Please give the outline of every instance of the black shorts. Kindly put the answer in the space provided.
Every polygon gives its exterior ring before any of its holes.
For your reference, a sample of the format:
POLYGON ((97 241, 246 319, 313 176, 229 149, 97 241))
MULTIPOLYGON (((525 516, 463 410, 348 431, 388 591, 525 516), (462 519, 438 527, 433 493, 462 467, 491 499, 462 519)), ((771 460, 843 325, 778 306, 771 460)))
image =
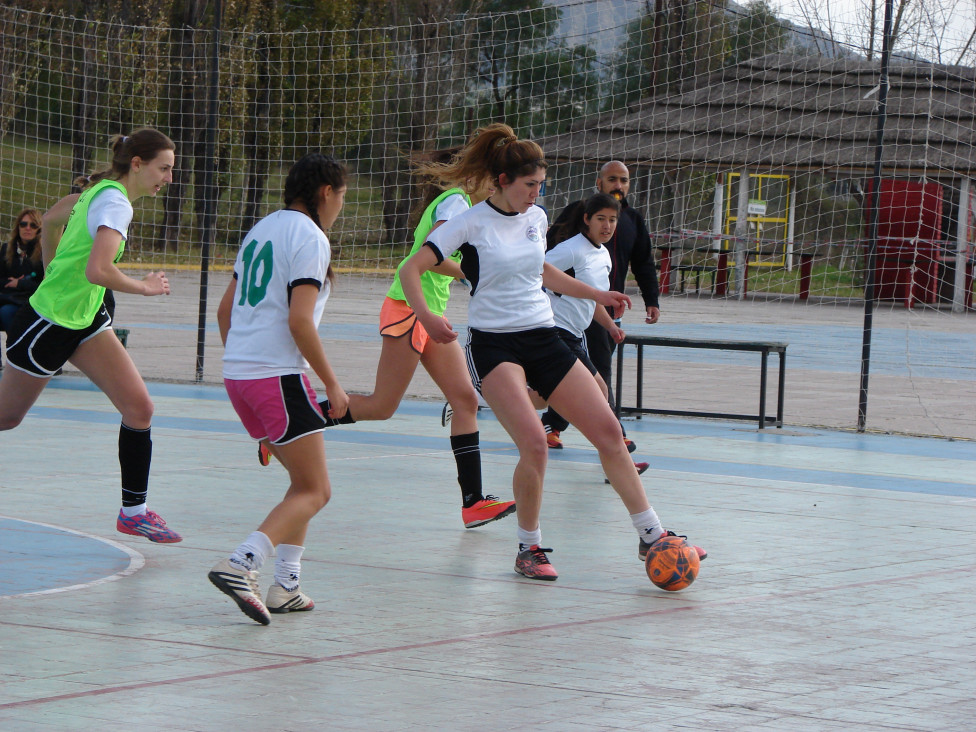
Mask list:
POLYGON ((560 338, 570 349, 573 353, 594 376, 598 372, 593 364, 589 357, 584 339, 576 336, 567 330, 557 327, 558 334, 560 338))
POLYGON ((69 359, 79 345, 111 327, 112 321, 103 303, 90 325, 79 330, 62 327, 42 317, 29 305, 22 307, 15 317, 8 334, 7 357, 11 366, 34 376, 44 378, 52 377, 69 359))
POLYGON ((577 357, 561 339, 555 326, 510 333, 496 333, 470 329, 466 352, 469 371, 476 389, 481 390, 481 382, 499 363, 510 362, 521 366, 525 373, 527 384, 545 400, 549 397, 577 361, 577 357))

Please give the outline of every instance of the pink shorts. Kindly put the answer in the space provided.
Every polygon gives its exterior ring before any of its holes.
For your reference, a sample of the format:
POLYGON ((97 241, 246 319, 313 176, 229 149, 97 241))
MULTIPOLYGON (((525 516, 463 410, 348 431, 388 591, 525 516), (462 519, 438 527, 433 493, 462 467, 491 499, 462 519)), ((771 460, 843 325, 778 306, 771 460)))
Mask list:
POLYGON ((250 380, 223 380, 231 402, 249 435, 256 440, 267 439, 275 445, 286 444, 306 435, 323 431, 326 426, 315 392, 305 373, 250 380))

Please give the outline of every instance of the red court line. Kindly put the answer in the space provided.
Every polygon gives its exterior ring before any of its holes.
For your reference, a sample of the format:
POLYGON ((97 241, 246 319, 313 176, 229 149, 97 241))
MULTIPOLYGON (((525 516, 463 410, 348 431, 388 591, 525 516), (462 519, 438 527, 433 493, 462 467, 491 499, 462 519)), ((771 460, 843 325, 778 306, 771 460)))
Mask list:
POLYGON ((306 658, 274 664, 126 685, 120 685, 91 690, 0 704, 0 710, 39 705, 68 700, 192 682, 302 666, 354 659, 426 648, 431 648, 568 628, 638 619, 689 611, 787 598, 792 598, 892 583, 909 582, 940 575, 963 573, 971 573, 976 569, 976 565, 959 567, 876 580, 871 580, 829 587, 815 588, 771 595, 758 595, 699 605, 684 605, 632 613, 486 633, 358 651, 313 658, 306 658))

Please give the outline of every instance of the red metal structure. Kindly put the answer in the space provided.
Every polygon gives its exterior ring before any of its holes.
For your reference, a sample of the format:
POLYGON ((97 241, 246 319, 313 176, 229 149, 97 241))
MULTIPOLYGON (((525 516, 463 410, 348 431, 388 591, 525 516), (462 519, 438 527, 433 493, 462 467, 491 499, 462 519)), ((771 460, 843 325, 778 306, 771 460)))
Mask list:
MULTIPOLYGON (((943 189, 940 184, 891 179, 883 179, 881 183, 879 198, 878 236, 875 277, 877 298, 902 301, 909 309, 917 302, 932 304, 937 302, 939 286, 939 270, 942 251, 943 189)), ((869 220, 870 210, 866 204, 865 221, 869 220)))

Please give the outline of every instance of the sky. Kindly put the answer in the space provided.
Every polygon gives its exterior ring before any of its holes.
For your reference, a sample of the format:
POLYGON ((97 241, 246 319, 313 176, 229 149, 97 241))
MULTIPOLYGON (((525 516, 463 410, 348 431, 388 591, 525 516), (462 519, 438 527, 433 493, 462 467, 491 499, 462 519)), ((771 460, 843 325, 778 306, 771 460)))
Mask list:
MULTIPOLYGON (((913 6, 925 8, 937 26, 944 27, 944 35, 938 45, 942 53, 942 59, 932 58, 932 50, 935 46, 931 34, 927 34, 929 45, 917 52, 930 60, 956 64, 962 51, 976 26, 976 0, 913 0, 913 6)), ((767 0, 779 17, 790 20, 801 26, 806 25, 803 9, 821 8, 821 17, 828 17, 836 35, 845 36, 853 40, 861 37, 863 11, 869 4, 871 0, 767 0), (825 12, 829 7, 829 16, 825 12)), ((964 63, 971 66, 976 60, 976 48, 971 48, 964 63)), ((880 14, 884 12, 884 0, 877 0, 880 14)))

